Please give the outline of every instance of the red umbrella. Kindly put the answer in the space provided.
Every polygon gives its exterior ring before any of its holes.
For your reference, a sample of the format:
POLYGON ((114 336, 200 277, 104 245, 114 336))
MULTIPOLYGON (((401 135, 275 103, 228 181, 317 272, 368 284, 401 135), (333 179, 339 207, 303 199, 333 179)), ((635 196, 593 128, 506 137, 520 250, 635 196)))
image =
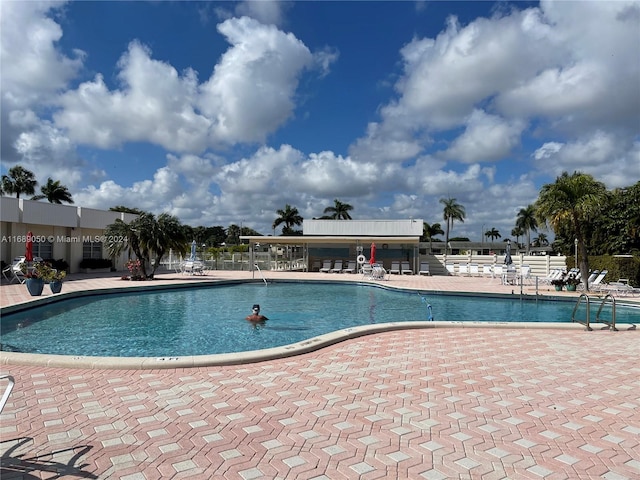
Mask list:
POLYGON ((33 261, 33 235, 31 231, 27 232, 26 243, 25 259, 28 263, 33 261))
POLYGON ((375 262, 376 247, 375 243, 372 243, 370 249, 370 263, 372 266, 375 262))

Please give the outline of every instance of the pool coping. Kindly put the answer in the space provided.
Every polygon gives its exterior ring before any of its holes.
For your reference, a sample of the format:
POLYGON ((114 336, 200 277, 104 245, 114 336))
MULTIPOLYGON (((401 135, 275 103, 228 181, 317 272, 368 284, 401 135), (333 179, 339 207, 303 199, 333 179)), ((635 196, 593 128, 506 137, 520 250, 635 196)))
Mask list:
MULTIPOLYGON (((238 365, 261 362, 304 354, 351 339, 373 334, 399 330, 434 328, 476 328, 586 330, 582 323, 550 322, 498 322, 476 321, 412 321, 410 322, 392 322, 351 327, 335 331, 292 344, 260 350, 219 354, 154 357, 110 357, 24 353, 20 352, 0 351, 0 365, 13 365, 92 369, 148 370, 238 365)), ((97 288, 88 290, 67 292, 45 297, 37 298, 1 308, 0 314, 12 313, 73 298, 121 293, 147 292, 157 290, 167 290, 253 283, 262 283, 262 280, 248 279, 231 279, 200 282, 196 285, 182 284, 143 284, 139 286, 97 288)), ((399 287, 364 281, 360 282, 333 280, 318 280, 280 279, 270 283, 339 283, 358 284, 427 295, 468 296, 487 298, 511 298, 522 297, 528 301, 533 300, 571 302, 576 299, 550 295, 537 295, 455 291, 438 291, 408 287, 399 287)), ((609 328, 606 324, 590 322, 591 327, 595 330, 609 328)))

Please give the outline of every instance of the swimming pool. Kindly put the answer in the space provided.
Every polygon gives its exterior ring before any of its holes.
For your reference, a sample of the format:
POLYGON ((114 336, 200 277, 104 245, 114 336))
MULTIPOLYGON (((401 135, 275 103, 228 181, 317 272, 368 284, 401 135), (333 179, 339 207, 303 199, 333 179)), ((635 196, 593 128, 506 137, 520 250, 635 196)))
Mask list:
MULTIPOLYGON (((436 320, 463 321, 536 322, 570 322, 574 302, 520 300, 518 295, 506 299, 420 293, 360 284, 346 284, 303 282, 285 282, 272 284, 250 283, 140 292, 127 292, 74 298, 2 316, 2 349, 21 352, 69 355, 123 357, 145 357, 202 355, 250 351, 292 344, 344 328, 388 322, 426 321, 431 313, 436 320), (269 319, 264 326, 255 326, 244 320, 254 303, 260 304, 262 311, 269 319)), ((616 323, 635 323, 640 316, 640 310, 618 307, 616 323)))

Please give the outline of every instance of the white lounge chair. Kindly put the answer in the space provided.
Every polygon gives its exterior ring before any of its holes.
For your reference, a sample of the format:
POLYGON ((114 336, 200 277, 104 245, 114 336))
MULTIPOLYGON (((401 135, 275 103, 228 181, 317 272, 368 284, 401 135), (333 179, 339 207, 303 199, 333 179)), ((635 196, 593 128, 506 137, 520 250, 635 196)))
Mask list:
POLYGON ((400 267, 400 262, 398 261, 392 261, 391 266, 391 267, 389 270, 389 274, 398 274, 398 276, 401 272, 400 267))
POLYGON ((461 263, 463 264, 459 264, 459 275, 468 275, 469 273, 469 267, 467 263, 461 263))
POLYGON ((343 261, 341 260, 336 260, 334 264, 334 267, 329 271, 332 273, 342 273, 342 269, 343 261))
POLYGON ((384 280, 386 279, 387 271, 379 264, 375 264, 372 266, 371 279, 378 280, 384 280))
POLYGON ((478 276, 480 275, 479 271, 479 267, 478 264, 471 263, 470 265, 469 263, 469 274, 472 276, 478 276))
POLYGON ((366 262, 362 264, 360 268, 360 272, 362 273, 363 278, 372 278, 373 269, 372 265, 366 262))
POLYGON ((449 263, 445 265, 446 270, 448 275, 455 275, 455 265, 450 263, 449 263))
POLYGON ((520 277, 523 283, 530 284, 532 278, 531 273, 531 269, 530 265, 522 265, 520 272, 520 277))
POLYGON ((491 265, 489 264, 483 264, 483 267, 482 272, 483 276, 488 276, 493 277, 493 270, 491 265))
POLYGON ((430 267, 428 262, 421 262, 420 267, 420 269, 418 273, 420 275, 430 275, 430 267))
POLYGON ((356 269, 356 261, 353 261, 349 260, 347 266, 342 271, 342 273, 351 273, 351 274, 355 273, 356 269))
POLYGON ((12 264, 6 267, 2 270, 2 274, 6 280, 12 283, 15 281, 19 283, 24 283, 25 279, 22 271, 22 267, 25 262, 25 256, 15 257, 12 264))
POLYGON ((332 265, 333 264, 332 260, 324 260, 323 263, 322 267, 319 271, 324 273, 328 273, 331 271, 332 265))
POLYGON ((513 268, 508 268, 504 271, 502 279, 502 283, 506 285, 514 285, 518 282, 516 282, 517 278, 517 273, 515 267, 513 268))
POLYGON ((497 278, 501 280, 502 282, 504 269, 503 265, 494 265, 493 270, 493 274, 494 278, 497 278))
POLYGON ((402 261, 401 264, 401 273, 404 275, 413 275, 413 270, 412 270, 408 261, 402 261))

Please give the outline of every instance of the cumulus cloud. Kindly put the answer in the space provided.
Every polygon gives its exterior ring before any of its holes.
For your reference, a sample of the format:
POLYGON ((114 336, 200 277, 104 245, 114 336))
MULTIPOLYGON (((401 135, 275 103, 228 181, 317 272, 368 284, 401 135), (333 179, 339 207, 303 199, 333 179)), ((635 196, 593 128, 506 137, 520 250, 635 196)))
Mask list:
POLYGON ((523 122, 516 120, 509 121, 494 115, 489 115, 480 110, 476 110, 467 118, 465 131, 453 141, 448 149, 441 154, 445 158, 460 161, 464 163, 486 162, 504 159, 510 154, 513 149, 519 145, 520 135, 524 128, 523 122))

